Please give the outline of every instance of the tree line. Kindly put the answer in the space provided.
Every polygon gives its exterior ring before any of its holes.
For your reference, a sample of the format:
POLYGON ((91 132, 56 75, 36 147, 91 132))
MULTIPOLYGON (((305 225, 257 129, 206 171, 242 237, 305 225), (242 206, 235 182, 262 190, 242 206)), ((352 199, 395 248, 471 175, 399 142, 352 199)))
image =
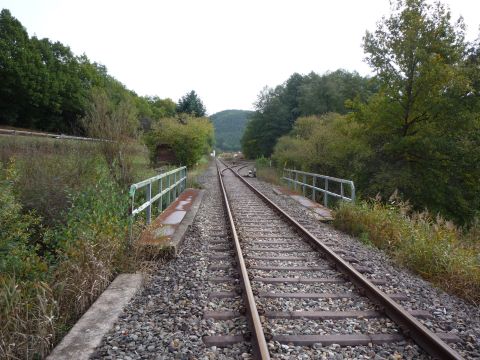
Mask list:
POLYGON ((392 4, 392 14, 379 22, 374 32, 367 31, 363 39, 366 60, 376 75, 367 78, 341 70, 323 75, 312 74, 305 76, 294 74, 283 85, 260 92, 253 118, 248 125, 242 140, 243 151, 248 157, 271 156, 280 167, 285 165, 340 177, 352 178, 365 197, 380 195, 385 199, 396 191, 420 210, 427 208, 434 213, 439 213, 462 224, 471 222, 480 212, 480 57, 480 40, 470 44, 465 41, 465 27, 461 19, 452 23, 450 11, 442 3, 429 4, 422 0, 399 0, 392 4))
MULTIPOLYGON (((46 38, 40 39, 35 36, 29 37, 27 31, 17 19, 6 8, 0 12, 0 125, 10 126, 70 134, 89 135, 109 138, 113 136, 118 140, 138 139, 140 134, 158 133, 161 119, 173 119, 187 128, 175 133, 180 137, 179 133, 191 133, 199 126, 209 126, 203 120, 196 124, 195 120, 183 121, 186 117, 201 118, 206 116, 206 107, 193 89, 186 94, 176 103, 169 98, 162 99, 156 96, 139 96, 110 75, 104 65, 90 61, 86 55, 75 56, 69 47, 46 38)), ((213 141, 213 129, 198 132, 202 137, 201 142, 208 145, 199 147, 204 151, 213 141)), ((192 165, 203 153, 188 157, 180 156, 176 157, 185 165, 192 165)), ((150 134, 146 137, 150 145, 155 137, 150 134)), ((171 124, 168 120, 162 124, 171 124)), ((200 148, 192 145, 195 150, 200 148)), ((200 140, 188 138, 192 141, 200 140)))

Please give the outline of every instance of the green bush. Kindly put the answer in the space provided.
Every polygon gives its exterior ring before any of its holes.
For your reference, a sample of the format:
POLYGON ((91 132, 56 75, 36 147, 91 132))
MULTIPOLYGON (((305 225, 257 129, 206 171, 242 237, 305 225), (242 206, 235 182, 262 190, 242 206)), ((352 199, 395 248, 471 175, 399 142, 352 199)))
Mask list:
POLYGON ((203 156, 211 151, 214 139, 214 132, 212 123, 206 118, 196 118, 185 115, 182 119, 172 118, 161 119, 155 125, 152 131, 145 136, 145 141, 150 151, 152 162, 154 162, 157 148, 160 145, 166 145, 171 147, 175 154, 178 165, 182 165, 190 167, 196 164, 203 156))
POLYGON ((360 126, 354 122, 350 116, 331 113, 320 116, 300 117, 295 123, 293 129, 289 135, 281 137, 276 145, 272 158, 279 167, 288 167, 332 176, 357 180, 356 177, 364 165, 365 161, 372 152, 359 135, 360 126))
POLYGON ((26 279, 33 280, 42 275, 46 269, 46 265, 36 253, 36 247, 32 246, 31 237, 32 230, 39 226, 40 219, 32 213, 22 213, 22 207, 15 195, 14 190, 14 184, 18 178, 13 161, 5 170, 0 162, 0 166, 0 259, 0 277, 11 276, 22 280, 26 279))

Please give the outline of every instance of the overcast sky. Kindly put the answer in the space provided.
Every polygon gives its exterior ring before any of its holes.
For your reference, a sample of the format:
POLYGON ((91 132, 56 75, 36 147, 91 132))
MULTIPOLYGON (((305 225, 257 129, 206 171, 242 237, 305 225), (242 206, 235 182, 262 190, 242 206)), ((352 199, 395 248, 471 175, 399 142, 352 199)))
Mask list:
MULTIPOLYGON (((371 72, 363 61, 362 38, 367 29, 374 30, 376 22, 390 12, 389 0, 271 0, 217 0, 138 0, 134 1, 112 0, 0 0, 0 8, 7 8, 27 29, 30 35, 62 42, 67 45, 78 55, 85 53, 91 60, 104 64, 110 74, 140 95, 157 95, 162 98, 168 97, 176 101, 188 91, 194 89, 206 105, 209 114, 226 109, 252 109, 258 93, 265 85, 274 86, 283 82, 294 72, 306 74, 312 71, 322 73, 340 68, 359 71, 363 76, 371 72)), ((480 0, 449 0, 443 2, 450 5, 454 19, 463 14, 467 27, 467 39, 477 39, 480 19, 480 0)))

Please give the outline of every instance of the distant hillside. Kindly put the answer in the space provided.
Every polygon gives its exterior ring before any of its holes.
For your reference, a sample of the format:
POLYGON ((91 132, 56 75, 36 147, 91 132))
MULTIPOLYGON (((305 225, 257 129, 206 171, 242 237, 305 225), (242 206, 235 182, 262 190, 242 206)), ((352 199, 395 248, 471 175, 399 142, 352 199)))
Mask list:
POLYGON ((241 149, 240 141, 246 126, 249 117, 254 111, 238 110, 225 110, 209 116, 215 128, 216 146, 218 149, 226 151, 236 151, 241 149))

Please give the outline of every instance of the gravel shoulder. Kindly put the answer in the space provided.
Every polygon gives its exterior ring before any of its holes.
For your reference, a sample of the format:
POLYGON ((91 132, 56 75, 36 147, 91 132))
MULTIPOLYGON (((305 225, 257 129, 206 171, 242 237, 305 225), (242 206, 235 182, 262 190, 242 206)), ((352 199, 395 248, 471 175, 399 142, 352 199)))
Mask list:
POLYGON ((206 281, 211 276, 225 276, 225 273, 214 274, 208 268, 211 262, 209 257, 211 253, 209 241, 223 238, 224 229, 218 226, 223 217, 215 167, 211 166, 199 180, 206 190, 199 211, 190 229, 186 234, 183 246, 178 257, 160 266, 150 276, 144 287, 125 308, 119 320, 104 338, 91 359, 121 359, 125 360, 138 359, 223 359, 250 358, 250 344, 242 343, 224 349, 204 346, 203 336, 217 334, 237 334, 245 331, 246 321, 238 320, 217 322, 203 318, 204 311, 231 309, 241 306, 240 299, 232 301, 228 299, 209 299, 208 295, 213 291, 225 291, 221 284, 217 284, 206 281))

